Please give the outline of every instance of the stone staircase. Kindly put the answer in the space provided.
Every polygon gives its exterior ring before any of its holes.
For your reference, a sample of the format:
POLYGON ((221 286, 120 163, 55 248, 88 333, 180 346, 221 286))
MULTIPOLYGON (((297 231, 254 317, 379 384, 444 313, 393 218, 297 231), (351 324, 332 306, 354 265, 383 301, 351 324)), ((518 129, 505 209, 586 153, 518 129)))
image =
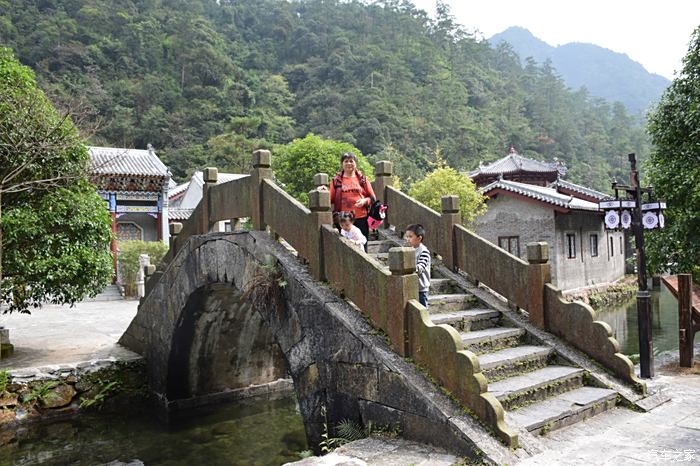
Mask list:
POLYGON ((100 293, 93 297, 85 299, 84 301, 89 302, 106 301, 110 301, 123 300, 124 298, 121 293, 120 286, 113 284, 106 286, 100 293))
MULTIPOLYGON (((502 312, 489 306, 454 279, 448 278, 449 272, 440 263, 433 263, 428 312, 433 323, 450 325, 460 333, 464 348, 477 355, 481 369, 488 382, 488 392, 501 402, 506 413, 506 422, 515 428, 523 429, 534 434, 541 434, 579 421, 615 407, 618 401, 618 392, 607 388, 584 370, 562 356, 552 346, 544 343, 502 312)), ((368 253, 380 261, 386 261, 388 248, 398 245, 395 237, 391 240, 373 240, 368 243, 368 253)))

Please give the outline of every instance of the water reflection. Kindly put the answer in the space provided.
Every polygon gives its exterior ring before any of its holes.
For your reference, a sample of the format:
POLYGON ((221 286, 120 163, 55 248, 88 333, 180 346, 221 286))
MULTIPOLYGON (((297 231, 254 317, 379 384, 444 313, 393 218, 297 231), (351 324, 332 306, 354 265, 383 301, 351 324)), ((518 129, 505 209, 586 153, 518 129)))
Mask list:
MULTIPOLYGON (((660 289, 651 291, 652 316, 652 333, 654 354, 672 350, 678 351, 678 316, 677 301, 663 284, 660 289)), ((598 309, 597 320, 601 320, 612 326, 613 336, 619 341, 621 353, 628 355, 639 355, 639 349, 636 298, 633 298, 621 305, 598 309)))
POLYGON ((217 406, 205 412, 199 411, 165 426, 157 421, 151 413, 139 413, 122 416, 94 414, 82 415, 67 421, 47 423, 18 431, 14 441, 0 448, 0 465, 10 464, 22 466, 43 464, 62 465, 94 465, 116 462, 140 461, 146 466, 157 465, 174 466, 204 464, 208 466, 227 465, 264 465, 279 464, 300 459, 298 453, 307 448, 302 420, 293 399, 257 401, 217 406))

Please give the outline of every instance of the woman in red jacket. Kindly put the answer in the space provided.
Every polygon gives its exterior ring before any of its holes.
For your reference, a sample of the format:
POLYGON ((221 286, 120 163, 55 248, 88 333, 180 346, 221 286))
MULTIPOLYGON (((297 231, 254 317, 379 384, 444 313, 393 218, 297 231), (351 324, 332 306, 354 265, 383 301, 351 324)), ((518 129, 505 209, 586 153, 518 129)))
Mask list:
POLYGON ((370 182, 362 173, 357 170, 357 158, 352 152, 347 152, 341 155, 341 164, 342 170, 337 173, 331 182, 330 191, 330 195, 334 214, 345 211, 352 211, 355 216, 354 225, 358 227, 365 237, 368 237, 369 229, 367 221, 368 210, 375 198, 374 192, 370 182))

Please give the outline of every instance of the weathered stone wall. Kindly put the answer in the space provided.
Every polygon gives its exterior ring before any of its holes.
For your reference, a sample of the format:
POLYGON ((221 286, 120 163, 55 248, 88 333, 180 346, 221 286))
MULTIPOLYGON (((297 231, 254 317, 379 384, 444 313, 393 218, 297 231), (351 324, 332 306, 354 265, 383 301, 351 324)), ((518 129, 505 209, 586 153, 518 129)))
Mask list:
POLYGON ((390 207, 387 211, 387 223, 396 227, 396 230, 402 232, 408 224, 420 223, 424 226, 426 233, 424 240, 425 245, 434 253, 441 253, 440 236, 446 233, 441 231, 440 213, 435 211, 413 199, 404 193, 392 187, 386 187, 386 202, 390 207))
POLYGON ((144 401, 148 391, 145 381, 145 365, 142 357, 128 360, 117 361, 111 360, 97 360, 71 364, 63 364, 13 370, 3 372, 7 377, 0 391, 0 446, 15 439, 16 426, 31 422, 63 416, 74 415, 82 409, 88 409, 111 403, 115 397, 127 402, 144 401))
POLYGON ((550 254, 552 258, 552 271, 557 280, 552 282, 560 289, 566 290, 603 283, 613 282, 624 275, 625 262, 624 257, 624 244, 619 241, 623 238, 623 232, 609 232, 605 230, 600 217, 588 213, 572 212, 566 215, 556 214, 556 241, 551 244, 550 254), (575 234, 576 240, 576 258, 567 258, 567 234, 575 234), (598 235, 598 257, 592 257, 590 239, 593 234, 598 235), (611 238, 613 242, 613 251, 610 245, 611 238))
POLYGON ((132 349, 144 351, 152 387, 168 402, 168 381, 174 374, 170 361, 174 346, 184 344, 175 338, 191 294, 214 283, 240 291, 246 290, 263 264, 279 273, 278 279, 284 282, 283 303, 255 307, 285 358, 294 386, 311 445, 318 445, 324 428, 321 408, 326 407, 329 425, 337 425, 343 418, 400 428, 404 437, 446 447, 461 454, 475 456, 478 442, 484 457, 498 462, 512 461, 509 451, 435 387, 411 364, 392 351, 383 337, 350 305, 313 279, 297 259, 262 232, 234 234, 211 234, 204 237, 193 237, 181 253, 171 263, 144 302, 121 342, 132 349))
POLYGON ((250 176, 209 187, 209 220, 210 224, 219 221, 247 217, 251 217, 250 186, 251 182, 250 176))
POLYGON ((522 260, 471 232, 461 226, 456 226, 455 233, 456 246, 459 268, 469 274, 475 280, 482 282, 523 309, 527 309, 531 290, 528 281, 528 263, 522 260))
POLYGON ((595 311, 589 306, 581 302, 568 302, 563 299, 560 291, 551 284, 546 284, 545 290, 547 330, 565 340, 594 359, 613 372, 616 376, 630 384, 641 393, 646 393, 646 386, 635 374, 634 366, 626 355, 620 353, 619 344, 612 334, 612 330, 607 323, 600 321, 595 321, 595 311))
POLYGON ((249 303, 241 299, 241 293, 226 283, 212 283, 198 290, 190 296, 174 337, 176 343, 170 359, 171 371, 168 382, 168 394, 170 399, 196 397, 233 390, 254 385, 263 385, 285 377, 287 372, 285 360, 266 324, 249 303))

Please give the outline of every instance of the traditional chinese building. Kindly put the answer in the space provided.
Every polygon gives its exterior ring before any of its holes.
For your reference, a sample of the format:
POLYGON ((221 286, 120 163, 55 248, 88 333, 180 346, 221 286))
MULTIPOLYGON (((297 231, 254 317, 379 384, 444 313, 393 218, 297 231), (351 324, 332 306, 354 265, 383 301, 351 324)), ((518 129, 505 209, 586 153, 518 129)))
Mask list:
POLYGON ((567 172, 565 167, 558 162, 548 163, 535 160, 523 157, 517 154, 515 149, 512 145, 508 155, 488 165, 480 165, 477 169, 469 173, 470 177, 478 187, 482 187, 499 179, 504 179, 512 181, 530 184, 534 185, 545 186, 556 181, 567 172))
POLYGON ((107 202, 112 218, 112 229, 116 237, 112 245, 112 251, 115 258, 115 280, 117 268, 117 240, 168 241, 168 189, 170 181, 170 172, 157 156, 150 144, 146 150, 136 149, 97 147, 89 147, 91 166, 91 180, 96 186, 101 197, 107 202))
POLYGON ((559 289, 568 290, 613 282, 625 274, 625 245, 623 232, 609 231, 604 228, 603 214, 598 208, 598 201, 608 196, 604 193, 560 179, 565 171, 562 166, 556 163, 549 164, 521 157, 512 149, 507 156, 489 165, 480 167, 470 175, 487 199, 488 212, 474 220, 473 227, 476 233, 514 255, 526 260, 526 243, 544 241, 549 244, 552 281, 559 289))

